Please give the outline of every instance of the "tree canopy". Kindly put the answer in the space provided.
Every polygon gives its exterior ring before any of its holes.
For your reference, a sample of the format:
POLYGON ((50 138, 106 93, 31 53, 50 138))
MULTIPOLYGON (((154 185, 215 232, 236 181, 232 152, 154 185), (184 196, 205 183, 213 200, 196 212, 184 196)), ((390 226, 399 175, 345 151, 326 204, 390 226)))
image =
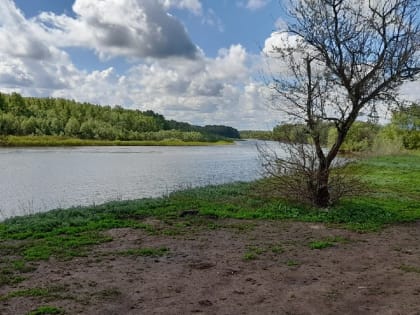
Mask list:
POLYGON ((87 139, 114 140, 160 140, 172 138, 188 141, 212 141, 224 138, 239 138, 239 133, 236 129, 226 126, 197 126, 184 122, 179 122, 172 120, 166 120, 164 116, 150 110, 145 111, 125 109, 120 106, 101 106, 88 103, 79 103, 75 101, 58 98, 46 98, 24 97, 17 93, 7 94, 0 94, 0 135, 39 135, 66 136, 87 139))

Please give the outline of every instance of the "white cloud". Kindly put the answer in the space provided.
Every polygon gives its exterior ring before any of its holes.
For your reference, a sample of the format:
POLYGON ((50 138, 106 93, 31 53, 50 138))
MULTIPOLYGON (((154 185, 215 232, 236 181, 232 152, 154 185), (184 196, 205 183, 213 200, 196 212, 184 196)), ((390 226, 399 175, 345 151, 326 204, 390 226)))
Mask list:
MULTIPOLYGON (((76 14, 76 18, 44 12, 39 15, 36 21, 43 25, 46 31, 46 40, 52 41, 61 47, 88 47, 96 51, 101 58, 120 56, 139 58, 151 57, 156 58, 165 58, 175 56, 189 58, 195 58, 198 53, 197 47, 193 44, 181 22, 171 15, 167 13, 163 4, 155 0, 104 0, 100 1, 82 0, 76 0, 73 6, 73 10, 76 14)), ((195 3, 190 1, 168 1, 167 5, 191 5, 195 3)))
POLYGON ((175 7, 181 9, 186 9, 197 15, 201 15, 203 10, 201 2, 198 0, 161 0, 161 1, 166 8, 175 7))
POLYGON ((253 80, 247 64, 249 57, 244 48, 239 45, 234 45, 227 49, 221 49, 217 58, 203 58, 195 60, 156 60, 134 66, 124 76, 119 76, 111 70, 91 73, 79 83, 77 89, 64 89, 54 92, 53 96, 69 97, 84 101, 105 104, 124 104, 129 107, 144 110, 150 109, 163 114, 168 118, 200 124, 228 124, 242 128, 271 128, 275 122, 271 119, 267 119, 267 110, 262 100, 266 86, 257 83, 253 80), (99 95, 98 90, 103 91, 99 95))
MULTIPOLYGON (((158 4, 149 0, 106 0, 98 1, 76 0, 74 7, 76 18, 44 12, 32 19, 26 19, 11 0, 2 0, 0 4, 0 38, 13 43, 14 50, 6 45, 0 46, 0 91, 5 92, 17 91, 25 95, 63 97, 106 105, 119 104, 129 108, 150 109, 163 114, 168 118, 199 124, 225 124, 244 129, 261 128, 272 128, 274 121, 263 105, 265 86, 254 81, 251 65, 260 57, 252 56, 239 44, 220 50, 216 58, 208 58, 193 45, 194 59, 185 51, 169 53, 165 46, 153 37, 159 34, 163 36, 174 35, 165 44, 175 41, 191 42, 180 22, 166 13, 164 4, 158 4), (94 49, 103 57, 117 56, 136 57, 129 70, 122 73, 111 67, 89 71, 78 69, 73 63, 70 55, 62 49, 68 46, 77 46, 94 49), (182 26, 182 33, 176 33, 178 29, 164 30, 175 25, 182 26), (131 7, 120 7, 121 3, 131 7)), ((180 6, 188 2, 177 1, 165 5, 180 6)))
POLYGON ((248 0, 244 5, 247 9, 252 10, 256 10, 260 9, 264 7, 272 1, 270 0, 248 0))

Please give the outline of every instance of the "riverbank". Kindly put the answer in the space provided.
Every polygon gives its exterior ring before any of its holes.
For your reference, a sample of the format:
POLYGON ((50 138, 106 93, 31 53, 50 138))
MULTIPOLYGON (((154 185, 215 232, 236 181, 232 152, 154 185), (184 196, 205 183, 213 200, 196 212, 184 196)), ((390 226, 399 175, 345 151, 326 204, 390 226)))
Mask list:
POLYGON ((221 140, 212 142, 196 141, 185 141, 177 139, 167 139, 159 141, 142 141, 132 140, 128 141, 118 140, 102 140, 82 139, 65 137, 51 136, 4 136, 0 138, 0 147, 50 147, 79 146, 201 146, 224 145, 233 144, 233 140, 221 140))
POLYGON ((27 217, 10 219, 0 225, 0 314, 25 314, 32 310, 71 314, 138 313, 265 313, 276 312, 328 314, 342 313, 375 314, 387 312, 414 313, 418 308, 420 266, 417 261, 420 254, 420 153, 407 155, 370 158, 353 165, 353 172, 363 176, 370 193, 362 198, 348 199, 328 211, 319 211, 285 203, 262 194, 259 182, 204 187, 174 193, 164 198, 114 202, 94 207, 59 210, 27 217))

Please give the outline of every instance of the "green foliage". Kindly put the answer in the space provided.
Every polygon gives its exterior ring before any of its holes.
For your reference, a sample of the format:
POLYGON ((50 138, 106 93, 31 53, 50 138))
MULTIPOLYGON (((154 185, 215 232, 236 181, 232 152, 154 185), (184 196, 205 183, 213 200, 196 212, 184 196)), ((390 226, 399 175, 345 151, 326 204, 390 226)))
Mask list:
POLYGON ((65 311, 63 309, 52 306, 41 306, 28 313, 28 315, 61 315, 65 314, 65 311))
POLYGON ((131 249, 124 251, 118 252, 119 255, 126 256, 132 256, 153 257, 160 257, 165 255, 169 253, 169 249, 165 247, 160 247, 162 248, 149 248, 131 249))
POLYGON ((307 128, 304 124, 283 124, 277 126, 273 128, 273 136, 274 140, 283 142, 304 143, 309 143, 309 134, 307 128))
MULTIPOLYGON (((300 143, 308 143, 312 142, 311 137, 309 130, 305 124, 282 124, 273 128, 273 139, 277 141, 285 142, 300 143)), ((319 123, 316 129, 319 134, 321 145, 326 145, 328 138, 328 132, 332 125, 328 123, 319 123)))
POLYGON ((240 138, 240 134, 238 130, 234 128, 226 126, 218 125, 207 125, 203 127, 203 131, 210 134, 218 135, 223 137, 235 139, 239 139, 240 138))
POLYGON ((0 94, 0 135, 9 136, 28 136, 32 135, 43 136, 64 136, 76 138, 95 140, 142 141, 170 141, 174 139, 189 142, 217 141, 227 138, 239 138, 239 133, 235 128, 224 126, 194 126, 187 123, 166 120, 163 116, 150 111, 131 110, 116 106, 114 108, 86 103, 81 104, 71 100, 47 98, 24 98, 15 92, 10 95, 0 94))
POLYGON ((412 150, 420 148, 420 105, 416 104, 413 104, 409 107, 394 111, 393 114, 391 124, 387 126, 384 135, 386 139, 392 139, 390 140, 398 139, 406 149, 412 150))
POLYGON ((420 267, 416 267, 407 265, 402 265, 398 268, 401 270, 405 272, 415 273, 420 274, 420 267))
MULTIPOLYGON (((366 151, 371 148, 380 130, 380 126, 376 124, 369 122, 362 122, 358 121, 354 122, 347 135, 341 147, 341 151, 359 152, 357 151, 366 151)), ((331 127, 328 133, 328 145, 332 146, 336 140, 337 136, 337 131, 335 127, 331 127)))
POLYGON ((311 249, 322 249, 334 246, 334 243, 329 241, 321 240, 317 241, 314 241, 308 244, 311 249))
POLYGON ((19 297, 49 297, 47 298, 61 297, 60 295, 64 290, 65 292, 65 287, 59 286, 52 286, 48 287, 38 287, 22 289, 14 291, 12 291, 7 294, 3 296, 0 296, 0 301, 5 301, 12 298, 19 297))
POLYGON ((240 138, 243 139, 250 139, 269 140, 273 140, 273 133, 272 131, 254 130, 244 130, 240 131, 240 138))
POLYGON ((264 253, 265 253, 266 250, 262 248, 254 246, 249 246, 243 256, 243 260, 248 260, 246 261, 258 259, 258 256, 264 253))

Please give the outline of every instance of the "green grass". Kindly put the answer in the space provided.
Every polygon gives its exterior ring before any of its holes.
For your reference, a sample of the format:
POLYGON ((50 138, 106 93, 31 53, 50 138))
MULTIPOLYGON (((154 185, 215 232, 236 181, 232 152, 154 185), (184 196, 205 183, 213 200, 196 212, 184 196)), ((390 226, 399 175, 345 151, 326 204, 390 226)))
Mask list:
POLYGON ((165 255, 169 253, 169 249, 165 247, 160 247, 162 248, 149 248, 131 249, 123 251, 118 252, 118 255, 127 256, 132 256, 153 257, 160 257, 165 255))
POLYGON ((53 136, 6 136, 1 139, 0 146, 9 147, 22 147, 33 146, 37 147, 56 146, 198 146, 221 145, 232 144, 234 141, 226 140, 222 140, 210 142, 202 141, 185 141, 178 139, 165 139, 160 141, 148 140, 142 141, 132 140, 128 141, 118 140, 105 140, 83 139, 67 137, 53 136))
POLYGON ((415 273, 420 274, 420 267, 417 267, 405 265, 402 265, 398 268, 405 272, 415 273))
POLYGON ((61 297, 60 295, 64 290, 64 288, 60 287, 53 286, 53 287, 38 288, 38 287, 34 288, 22 289, 14 291, 12 291, 3 296, 0 296, 0 301, 6 301, 12 298, 19 297, 46 297, 50 298, 61 297))
POLYGON ((312 249, 322 249, 334 246, 336 244, 333 242, 322 240, 318 240, 320 241, 314 241, 309 243, 309 247, 312 249))
MULTIPOLYGON (((362 197, 345 199, 341 203, 327 211, 292 204, 261 194, 259 189, 262 181, 211 186, 175 192, 168 196, 159 198, 112 202, 96 206, 58 210, 22 217, 9 219, 0 224, 0 251, 3 256, 13 256, 25 262, 49 259, 52 256, 63 259, 87 255, 91 246, 113 240, 103 232, 112 228, 130 228, 139 229, 151 234, 178 235, 193 229, 215 229, 225 227, 217 222, 218 218, 289 220, 293 221, 320 222, 363 232, 378 230, 389 224, 411 222, 420 219, 420 153, 415 152, 409 155, 377 157, 361 161, 351 166, 353 173, 361 175, 371 193, 362 197), (166 224, 163 231, 144 222, 149 216, 160 220, 166 224), (200 213, 190 218, 179 218, 180 213, 189 209, 196 209, 200 213)), ((225 226, 241 232, 253 231, 255 224, 247 222, 225 226)), ((0 285, 6 281, 0 273, 0 285)))
POLYGON ((263 248, 254 246, 250 246, 248 247, 247 247, 246 251, 243 256, 243 260, 248 261, 258 259, 259 255, 260 255, 266 252, 267 251, 263 248))
POLYGON ((65 314, 65 311, 62 309, 57 307, 51 306, 41 306, 31 311, 26 315, 61 315, 65 314))

